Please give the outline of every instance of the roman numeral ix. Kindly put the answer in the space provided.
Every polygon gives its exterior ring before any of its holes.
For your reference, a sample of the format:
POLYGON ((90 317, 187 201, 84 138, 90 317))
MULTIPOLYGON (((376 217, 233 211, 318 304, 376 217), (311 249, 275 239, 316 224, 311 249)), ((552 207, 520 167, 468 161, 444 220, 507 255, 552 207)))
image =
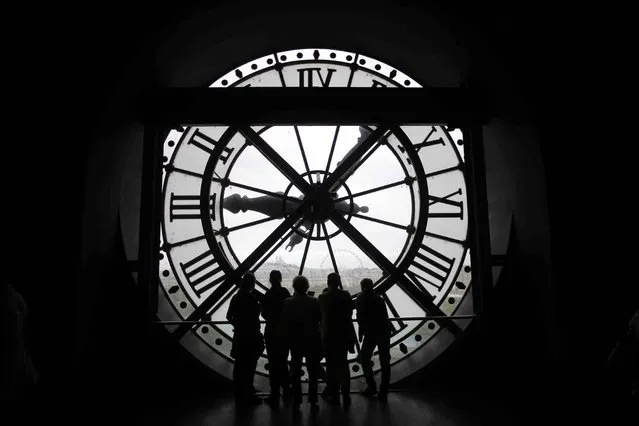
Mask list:
MULTIPOLYGON (((170 197, 170 223, 175 219, 200 219, 200 199, 199 195, 177 195, 171 192, 170 197)), ((214 194, 209 197, 209 206, 210 218, 214 220, 216 219, 215 210, 214 208, 216 199, 216 194, 214 194)))

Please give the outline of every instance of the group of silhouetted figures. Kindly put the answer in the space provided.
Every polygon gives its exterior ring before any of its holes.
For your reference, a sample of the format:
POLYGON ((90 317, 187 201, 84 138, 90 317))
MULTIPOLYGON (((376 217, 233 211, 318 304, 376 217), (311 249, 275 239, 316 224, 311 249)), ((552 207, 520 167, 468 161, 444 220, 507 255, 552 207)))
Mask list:
POLYGON ((294 295, 281 285, 282 277, 279 271, 274 270, 270 274, 271 287, 262 297, 254 291, 255 277, 249 273, 242 278, 238 292, 231 300, 226 318, 235 327, 231 355, 235 360, 233 375, 235 398, 238 403, 257 404, 262 400, 255 395, 253 381, 258 359, 266 346, 270 384, 270 395, 266 401, 271 405, 278 406, 280 396, 292 400, 293 409, 297 409, 302 401, 302 363, 305 358, 308 375, 308 399, 312 411, 318 411, 318 378, 325 379, 326 385, 321 395, 329 404, 340 405, 340 393, 345 407, 350 406, 350 372, 348 362, 348 352, 354 353, 357 338, 351 315, 356 309, 359 328, 359 340, 362 344, 358 359, 367 382, 367 387, 363 394, 367 396, 377 395, 380 400, 386 401, 390 377, 390 326, 385 304, 382 298, 374 293, 372 280, 368 278, 361 280, 361 292, 354 303, 348 291, 342 289, 340 276, 334 272, 327 276, 327 286, 317 298, 308 293, 309 285, 307 278, 301 275, 294 278, 292 284, 294 295), (381 370, 381 384, 378 392, 372 369, 373 365, 371 358, 377 346, 381 370), (264 336, 260 332, 260 313, 266 321, 264 336), (326 361, 326 370, 319 364, 324 357, 326 361), (290 373, 288 362, 290 351, 290 373))

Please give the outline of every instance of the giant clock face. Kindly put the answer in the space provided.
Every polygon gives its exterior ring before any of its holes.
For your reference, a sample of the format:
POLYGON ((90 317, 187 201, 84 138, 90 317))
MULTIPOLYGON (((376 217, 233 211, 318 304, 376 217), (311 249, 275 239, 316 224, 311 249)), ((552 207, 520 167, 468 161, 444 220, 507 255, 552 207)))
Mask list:
MULTIPOLYGON (((181 340, 182 344, 204 363, 230 379, 233 360, 230 356, 233 327, 223 323, 231 297, 237 292, 236 279, 246 271, 253 271, 257 279, 256 291, 267 291, 270 270, 281 270, 284 286, 290 289, 292 278, 300 273, 308 277, 313 291, 318 295, 325 286, 328 273, 338 271, 345 288, 356 298, 361 278, 372 278, 377 292, 385 299, 390 318, 404 318, 392 323, 392 381, 398 380, 421 368, 441 353, 465 327, 469 321, 426 318, 471 313, 472 305, 467 295, 471 279, 463 143, 460 130, 428 125, 381 128, 370 122, 357 126, 299 126, 189 127, 172 130, 163 144, 162 209, 159 317, 163 320, 201 319, 220 322, 194 326, 181 340)), ((357 53, 320 49, 306 49, 276 53, 250 61, 216 80, 210 87, 302 86, 403 88, 420 87, 418 83, 397 69, 372 58, 357 53)), ((364 383, 355 354, 348 354, 355 389, 364 383)), ((257 366, 257 386, 265 385, 269 366, 264 353, 257 366)), ((376 371, 380 361, 374 356, 376 371)))

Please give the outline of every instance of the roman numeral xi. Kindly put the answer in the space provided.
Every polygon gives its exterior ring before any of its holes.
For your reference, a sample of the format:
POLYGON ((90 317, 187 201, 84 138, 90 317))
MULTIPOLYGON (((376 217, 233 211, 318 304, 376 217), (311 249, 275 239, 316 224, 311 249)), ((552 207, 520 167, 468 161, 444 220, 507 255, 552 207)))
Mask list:
MULTIPOLYGON (((463 202, 459 201, 450 200, 451 197, 462 194, 460 187, 458 190, 441 197, 428 194, 429 206, 430 207, 437 204, 441 204, 442 206, 446 206, 447 211, 434 211, 430 209, 427 216, 434 218, 455 218, 463 220, 463 202)), ((437 206, 442 208, 441 206, 437 206)))
MULTIPOLYGON (((201 132, 200 129, 196 129, 191 138, 187 143, 187 144, 196 146, 211 155, 218 141, 201 132)), ((225 164, 234 150, 236 148, 231 148, 225 147, 222 153, 219 157, 223 164, 225 164)))

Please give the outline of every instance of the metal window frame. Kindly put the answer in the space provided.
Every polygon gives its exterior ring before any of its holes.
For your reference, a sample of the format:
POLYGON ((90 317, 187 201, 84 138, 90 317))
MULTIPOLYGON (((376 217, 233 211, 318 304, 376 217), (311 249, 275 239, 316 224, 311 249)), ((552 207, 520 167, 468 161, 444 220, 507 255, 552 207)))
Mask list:
POLYGON ((144 125, 143 168, 139 252, 139 284, 147 290, 150 311, 155 316, 157 308, 157 299, 161 212, 162 143, 171 128, 182 126, 226 125, 290 125, 303 123, 309 125, 358 125, 365 124, 422 125, 426 124, 439 125, 462 129, 466 156, 464 170, 468 195, 469 221, 469 243, 473 273, 471 288, 475 315, 483 317, 488 305, 492 288, 491 258, 482 128, 490 119, 490 108, 468 87, 455 88, 381 89, 365 88, 171 88, 151 90, 140 95, 134 102, 135 118, 144 125))

